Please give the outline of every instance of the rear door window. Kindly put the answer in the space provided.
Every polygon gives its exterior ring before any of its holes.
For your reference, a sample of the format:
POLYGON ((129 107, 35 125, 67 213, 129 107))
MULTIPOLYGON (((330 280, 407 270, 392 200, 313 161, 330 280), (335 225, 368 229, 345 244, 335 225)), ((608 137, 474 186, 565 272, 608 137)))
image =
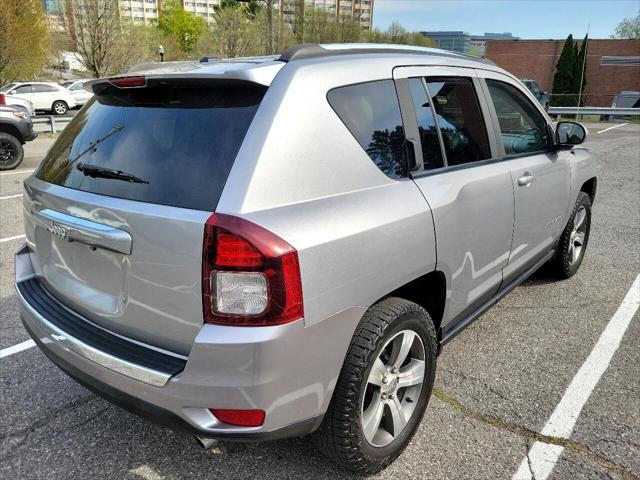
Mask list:
POLYGON ((164 205, 209 211, 215 209, 229 172, 265 91, 263 87, 253 88, 183 88, 173 87, 134 89, 94 97, 85 108, 81 110, 64 130, 41 164, 36 174, 37 178, 57 185, 97 194, 164 205), (136 177, 140 182, 90 176, 85 166, 107 169, 136 177))
POLYGON ((348 129, 380 170, 390 177, 395 178, 404 177, 407 163, 405 144, 405 138, 400 109, 394 82, 390 80, 382 80, 335 88, 326 95, 331 106, 348 129))
POLYGON ((429 97, 425 88, 424 81, 422 78, 411 78, 409 81, 409 86, 415 110, 420 139, 424 168, 427 170, 444 167, 441 147, 434 115, 429 97))
POLYGON ((33 92, 36 93, 48 93, 57 92, 58 90, 57 88, 51 85, 41 84, 33 84, 33 92))
POLYGON ((437 115, 437 121, 442 135, 448 166, 454 166, 478 161, 490 158, 491 154, 485 125, 472 80, 465 77, 453 77, 449 78, 427 78, 428 90, 437 115))

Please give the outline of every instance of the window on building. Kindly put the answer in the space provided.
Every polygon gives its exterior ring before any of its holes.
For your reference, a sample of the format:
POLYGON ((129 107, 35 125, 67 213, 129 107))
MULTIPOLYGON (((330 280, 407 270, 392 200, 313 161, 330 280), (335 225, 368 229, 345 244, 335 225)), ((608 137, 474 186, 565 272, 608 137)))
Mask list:
POLYGON ((539 151, 547 148, 548 140, 547 122, 539 111, 525 95, 513 86, 496 80, 488 79, 487 84, 498 119, 506 155, 539 151))
POLYGON ((336 88, 330 91, 327 96, 329 103, 342 121, 379 169, 392 178, 399 178, 405 175, 406 161, 405 138, 398 100, 393 80, 382 80, 336 88))
POLYGON ((471 79, 460 77, 450 78, 428 78, 427 85, 436 114, 444 145, 448 166, 464 164, 490 158, 491 154, 486 130, 479 104, 471 79))

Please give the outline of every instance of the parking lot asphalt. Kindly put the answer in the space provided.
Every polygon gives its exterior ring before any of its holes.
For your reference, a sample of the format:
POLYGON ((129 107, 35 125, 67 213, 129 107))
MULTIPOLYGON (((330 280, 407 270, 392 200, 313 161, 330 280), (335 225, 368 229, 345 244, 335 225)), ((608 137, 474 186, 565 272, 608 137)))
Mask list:
MULTIPOLYGON (((548 479, 640 478, 640 315, 635 313, 609 365, 586 402, 568 439, 544 438, 539 435, 578 372, 640 272, 640 124, 629 124, 599 133, 613 124, 590 124, 587 144, 598 161, 598 189, 593 212, 591 236, 583 266, 572 279, 557 282, 541 270, 446 346, 438 360, 435 390, 421 426, 406 451, 392 466, 372 478, 511 479, 535 442, 559 443, 565 447, 548 479)), ((350 478, 348 474, 323 458, 308 439, 301 438, 261 444, 218 443, 211 451, 200 448, 192 437, 167 430, 115 407, 69 379, 34 347, 0 358, 0 478, 15 479, 125 478, 138 479, 219 478, 302 478, 325 479, 350 478)), ((21 183, 40 160, 53 140, 43 137, 26 146, 27 157, 16 173, 0 175, 0 197, 14 197, 0 200, 0 237, 4 239, 22 235, 21 198, 21 183)), ((30 339, 19 321, 13 282, 13 253, 21 244, 22 238, 0 242, 0 351, 30 339)))

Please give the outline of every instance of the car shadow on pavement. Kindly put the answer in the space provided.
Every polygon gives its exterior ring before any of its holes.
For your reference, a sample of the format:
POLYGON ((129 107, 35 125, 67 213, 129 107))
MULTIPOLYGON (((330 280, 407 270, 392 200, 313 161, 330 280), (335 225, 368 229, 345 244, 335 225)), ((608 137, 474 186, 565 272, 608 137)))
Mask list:
MULTIPOLYGON (((104 413, 95 419, 90 429, 100 430, 103 441, 110 437, 108 451, 94 452, 108 462, 118 459, 118 470, 126 470, 125 478, 136 479, 206 478, 227 479, 267 479, 276 478, 299 479, 326 479, 365 478, 361 476, 354 476, 331 462, 319 452, 308 437, 258 443, 218 441, 208 450, 201 447, 194 437, 186 433, 176 432, 153 423, 100 400, 109 407, 104 413)), ((90 438, 92 432, 85 432, 90 438)))

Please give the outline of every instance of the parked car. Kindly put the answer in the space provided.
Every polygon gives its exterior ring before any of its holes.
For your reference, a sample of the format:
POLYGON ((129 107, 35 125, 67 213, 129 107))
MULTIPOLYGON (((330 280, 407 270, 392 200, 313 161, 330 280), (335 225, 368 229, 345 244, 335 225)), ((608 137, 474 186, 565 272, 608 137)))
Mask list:
POLYGON ((182 68, 145 71, 91 82, 95 97, 72 120, 23 188, 26 243, 16 255, 16 282, 24 325, 44 353, 71 377, 124 407, 207 439, 265 440, 310 434, 328 456, 353 471, 368 473, 384 469, 403 451, 418 427, 431 394, 440 348, 544 264, 561 279, 573 276, 581 265, 588 241, 596 183, 595 163, 586 148, 573 148, 585 140, 587 130, 573 122, 553 123, 533 96, 513 75, 478 58, 424 48, 377 45, 307 45, 290 48, 282 56, 222 61, 182 68))
POLYGON ((20 106, 9 106, 0 104, 0 170, 14 169, 21 163, 24 157, 23 144, 36 138, 37 134, 34 132, 30 115, 20 106))
POLYGON ((84 85, 88 82, 95 79, 83 79, 79 80, 71 81, 61 84, 71 92, 78 106, 84 105, 86 102, 90 100, 93 95, 93 93, 89 91, 85 90, 84 85))
POLYGON ((540 104, 544 107, 545 111, 548 111, 549 106, 550 93, 541 90, 538 84, 535 80, 527 79, 521 79, 521 82, 529 89, 540 104))
POLYGON ((36 110, 41 110, 50 111, 57 115, 63 115, 69 110, 67 109, 76 107, 76 101, 72 93, 64 87, 55 83, 47 82, 15 82, 2 88, 5 94, 28 100, 33 104, 36 110))
POLYGON ((10 84, 0 89, 0 106, 12 106, 21 108, 27 112, 28 112, 30 116, 35 116, 35 109, 33 105, 30 101, 5 93, 5 88, 11 89, 10 84))

